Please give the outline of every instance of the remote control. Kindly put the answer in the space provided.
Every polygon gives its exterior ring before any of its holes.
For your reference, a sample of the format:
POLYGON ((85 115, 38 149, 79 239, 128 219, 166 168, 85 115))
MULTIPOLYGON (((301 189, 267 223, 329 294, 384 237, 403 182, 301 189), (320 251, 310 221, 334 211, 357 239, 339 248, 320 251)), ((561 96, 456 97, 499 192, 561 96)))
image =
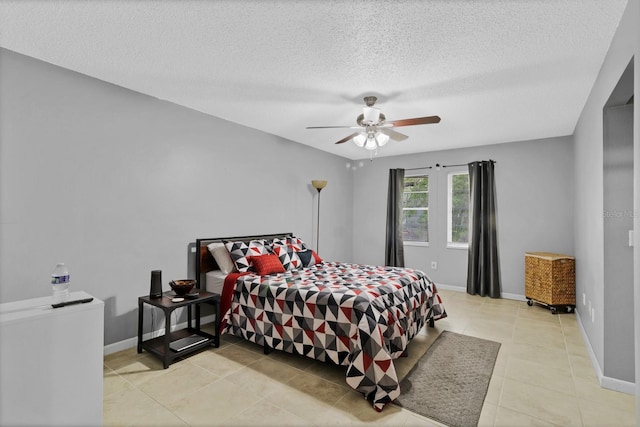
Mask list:
POLYGON ((89 298, 80 299, 76 300, 68 301, 52 304, 53 309, 54 308, 58 308, 70 305, 82 303, 87 303, 92 301, 94 299, 91 297, 89 298))

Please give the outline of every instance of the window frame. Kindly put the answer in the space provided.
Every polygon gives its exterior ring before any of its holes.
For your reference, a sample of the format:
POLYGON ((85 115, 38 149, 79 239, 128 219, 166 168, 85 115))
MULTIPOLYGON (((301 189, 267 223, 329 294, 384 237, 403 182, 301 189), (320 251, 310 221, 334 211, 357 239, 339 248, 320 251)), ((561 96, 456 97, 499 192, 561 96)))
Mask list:
MULTIPOLYGON (((459 171, 454 171, 448 172, 447 177, 447 237, 446 248, 453 249, 468 250, 469 242, 464 243, 456 242, 452 242, 452 238, 453 232, 452 228, 453 224, 452 216, 453 202, 453 176, 460 175, 469 175, 469 171, 461 170, 459 171)), ((469 229, 469 224, 467 226, 469 229)))
MULTIPOLYGON (((427 178, 427 195, 428 203, 426 207, 422 207, 418 208, 414 207, 406 209, 403 202, 402 209, 403 218, 405 210, 427 210, 427 235, 430 240, 430 207, 429 205, 431 201, 430 198, 430 194, 431 178, 429 174, 425 173, 421 173, 419 174, 404 176, 403 185, 404 190, 404 181, 408 178, 420 178, 424 177, 427 178)), ((403 245, 410 246, 429 247, 429 241, 405 241, 403 238, 403 245)))

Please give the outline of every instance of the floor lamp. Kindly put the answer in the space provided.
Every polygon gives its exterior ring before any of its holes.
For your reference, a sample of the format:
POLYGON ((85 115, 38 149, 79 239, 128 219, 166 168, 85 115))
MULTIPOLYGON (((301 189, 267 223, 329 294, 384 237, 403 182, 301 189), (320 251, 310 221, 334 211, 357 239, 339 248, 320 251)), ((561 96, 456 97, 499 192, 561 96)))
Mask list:
POLYGON ((317 190, 318 194, 318 213, 317 218, 316 241, 316 253, 319 253, 319 226, 320 220, 319 222, 320 216, 320 193, 323 188, 327 185, 327 181, 325 180, 312 180, 311 182, 314 188, 317 190))

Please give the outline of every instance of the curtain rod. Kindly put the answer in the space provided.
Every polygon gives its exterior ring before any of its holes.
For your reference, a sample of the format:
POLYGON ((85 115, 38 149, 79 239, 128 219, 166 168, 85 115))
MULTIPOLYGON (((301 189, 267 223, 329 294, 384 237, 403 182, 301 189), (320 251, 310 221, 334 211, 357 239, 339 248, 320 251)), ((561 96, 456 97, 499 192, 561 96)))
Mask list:
MULTIPOLYGON (((468 166, 468 164, 463 164, 445 165, 441 165, 438 163, 434 166, 438 170, 441 166, 442 168, 453 167, 468 166)), ((434 167, 430 166, 426 166, 424 167, 408 168, 404 170, 410 170, 429 169, 433 169, 434 167)), ((498 163, 495 161, 490 159, 489 161, 492 163, 498 163)))

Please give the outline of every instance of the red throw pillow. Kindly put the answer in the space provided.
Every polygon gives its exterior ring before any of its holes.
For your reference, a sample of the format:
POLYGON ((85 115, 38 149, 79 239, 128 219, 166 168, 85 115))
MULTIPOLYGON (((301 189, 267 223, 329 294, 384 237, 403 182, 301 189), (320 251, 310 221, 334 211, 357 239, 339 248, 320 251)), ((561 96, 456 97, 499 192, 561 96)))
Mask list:
POLYGON ((258 275, 263 276, 276 273, 284 273, 285 270, 277 255, 271 254, 266 254, 268 255, 255 256, 251 256, 249 260, 252 264, 256 271, 258 275))

